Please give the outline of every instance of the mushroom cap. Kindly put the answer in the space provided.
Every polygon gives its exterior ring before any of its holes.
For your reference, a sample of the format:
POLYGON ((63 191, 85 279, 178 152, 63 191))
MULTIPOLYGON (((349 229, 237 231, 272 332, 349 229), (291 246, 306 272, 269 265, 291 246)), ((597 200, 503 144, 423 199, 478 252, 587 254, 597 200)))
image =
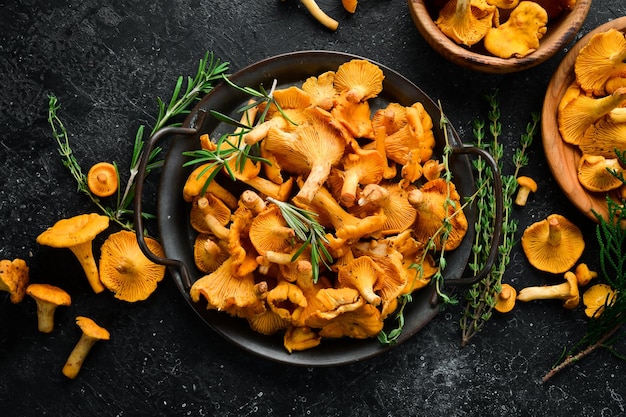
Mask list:
POLYGON ((585 246, 582 233, 578 227, 563 216, 558 214, 551 214, 545 219, 530 225, 524 232, 521 239, 522 248, 530 264, 542 271, 553 273, 563 273, 573 267, 582 254, 585 246))
POLYGON ((510 312, 514 308, 517 294, 517 290, 509 284, 502 284, 501 289, 496 298, 496 304, 494 305, 494 309, 502 313, 510 312))
POLYGON ((536 192, 537 190, 537 185, 535 181, 531 178, 526 176, 521 176, 517 178, 517 180, 519 187, 524 187, 529 188, 532 192, 536 192))
POLYGON ((335 99, 338 93, 334 86, 335 71, 328 71, 316 77, 313 76, 306 79, 301 88, 308 93, 311 98, 312 104, 328 111, 333 107, 335 99))
POLYGON ((584 286, 588 284, 592 279, 597 278, 598 273, 589 269, 588 265, 584 263, 581 263, 575 267, 575 274, 577 278, 578 284, 580 286, 584 286))
POLYGON ((437 19, 435 23, 444 34, 459 44, 471 46, 482 40, 493 25, 497 15, 497 8, 489 4, 484 0, 449 0, 440 11, 437 19))
MULTIPOLYGON (((607 117, 596 122, 587 129, 581 139, 579 145, 582 152, 586 154, 602 156, 609 159, 613 159, 618 158, 614 149, 626 149, 626 122, 615 123, 611 118, 607 117)), ((626 88, 622 88, 617 91, 626 91, 626 88)))
MULTIPOLYGON (((104 286, 114 293, 115 298, 130 302, 145 300, 156 288, 158 283, 163 279, 165 272, 165 266, 154 263, 147 258, 141 250, 134 233, 124 230, 110 235, 103 244, 101 248, 100 269, 100 278, 104 286)), ((147 238, 144 240, 151 252, 158 256, 163 256, 163 251, 160 244, 155 239, 147 238)))
POLYGON ((585 306, 585 312, 586 316, 592 318, 592 317, 596 318, 601 315, 605 308, 612 305, 615 301, 616 292, 607 284, 600 283, 592 286, 583 293, 583 302, 585 306))
POLYGON ((205 233, 199 233, 194 242, 194 263, 199 270, 204 273, 210 273, 217 269, 230 255, 228 251, 227 242, 222 240, 215 241, 212 235, 205 233))
POLYGON ((11 302, 16 304, 22 301, 26 292, 29 280, 29 268, 24 260, 17 258, 12 261, 8 260, 0 260, 0 290, 7 291, 10 295, 11 302))
POLYGON ((354 59, 339 66, 335 74, 334 83, 335 88, 340 94, 344 94, 348 101, 354 103, 361 102, 377 96, 382 90, 382 84, 384 77, 382 70, 376 65, 366 60, 354 59))
POLYGON ((616 29, 613 28, 608 31, 596 34, 589 40, 588 44, 581 49, 575 61, 574 69, 577 81, 583 90, 591 94, 598 95, 605 95, 605 82, 616 74, 623 73, 626 69, 626 39, 624 34, 616 29))
POLYGON ((106 162, 99 162, 91 167, 86 177, 88 187, 91 193, 99 197, 107 197, 112 195, 117 191, 119 184, 119 179, 117 169, 113 164, 106 162))
POLYGON ((212 215, 221 226, 226 226, 230 220, 231 212, 228 206, 220 199, 211 193, 207 193, 202 196, 197 196, 192 199, 192 204, 190 212, 190 224, 194 229, 200 233, 209 233, 211 229, 207 222, 206 218, 207 214, 212 215))
POLYGON ((26 290, 27 294, 37 301, 47 303, 54 306, 71 306, 71 297, 66 291, 56 286, 45 284, 34 283, 29 285, 26 290))
POLYGON ((267 251, 286 252, 292 250, 295 242, 295 231, 288 227, 287 223, 282 216, 278 206, 271 204, 266 210, 256 216, 251 223, 248 234, 251 242, 259 254, 264 255, 267 251))
POLYGON ((383 278, 383 269, 374 262, 370 256, 360 256, 341 268, 338 274, 338 283, 344 287, 351 287, 357 289, 365 300, 369 303, 376 306, 380 305, 381 301, 381 297, 375 293, 374 288, 379 278, 383 278))
POLYGON ((317 332, 306 326, 290 326, 285 333, 283 344, 288 352, 300 351, 318 346, 321 342, 321 337, 317 332))
POLYGON ((95 323, 92 319, 84 316, 76 316, 76 323, 81 329, 85 336, 89 337, 93 339, 102 340, 110 340, 110 335, 109 331, 95 323))
POLYGON ((36 240, 38 244, 59 248, 67 248, 85 243, 91 241, 100 233, 109 227, 109 217, 95 213, 76 215, 71 218, 59 220, 52 226, 38 236, 36 240))
POLYGON ((612 174, 609 169, 621 172, 622 168, 617 158, 608 159, 600 155, 595 155, 583 154, 579 162, 577 170, 577 176, 581 185, 588 190, 594 192, 605 192, 619 188, 622 184, 621 180, 612 174))

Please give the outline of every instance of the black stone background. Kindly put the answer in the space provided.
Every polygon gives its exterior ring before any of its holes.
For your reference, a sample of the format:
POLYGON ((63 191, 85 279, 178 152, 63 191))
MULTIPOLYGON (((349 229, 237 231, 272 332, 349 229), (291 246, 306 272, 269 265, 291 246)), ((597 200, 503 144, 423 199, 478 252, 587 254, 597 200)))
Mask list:
MULTIPOLYGON (((193 75, 200 58, 208 49, 230 64, 233 71, 274 54, 307 49, 324 49, 350 52, 371 58, 402 73, 443 106, 460 135, 471 140, 471 121, 486 114, 484 94, 498 87, 506 149, 510 154, 532 113, 541 109, 545 88, 566 50, 536 68, 509 75, 487 75, 456 67, 435 53, 420 36, 411 19, 406 1, 360 0, 355 16, 344 13, 338 0, 317 0, 341 25, 335 34, 318 25, 297 1, 156 0, 147 3, 125 0, 38 1, 2 1, 0 12, 0 255, 1 259, 25 258, 31 268, 31 282, 47 282, 64 287, 73 297, 73 306, 57 310, 55 331, 48 335, 37 333, 35 305, 30 298, 14 306, 5 295, 0 296, 0 416, 138 416, 142 415, 219 416, 277 415, 286 416, 626 416, 625 364, 602 349, 543 384, 539 381, 565 349, 581 338, 587 325, 581 308, 567 312, 557 300, 520 305, 512 314, 495 316, 468 346, 460 349, 459 308, 450 306, 409 341, 374 359, 335 368, 305 368, 280 365, 239 350, 208 328, 188 307, 168 276, 149 300, 132 305, 116 301, 109 292, 94 296, 71 252, 37 246, 35 236, 59 219, 96 210, 76 189, 75 182, 63 166, 47 123, 47 94, 57 94, 75 154, 84 169, 103 159, 127 167, 137 126, 154 123, 157 96, 168 99, 178 75, 193 75), (97 343, 76 380, 68 381, 60 369, 80 334, 73 317, 87 314, 111 330, 111 341, 97 343)), ((597 250, 593 223, 575 210, 556 185, 546 165, 539 137, 530 150, 531 165, 523 171, 539 180, 539 189, 524 209, 515 209, 521 228, 556 211, 582 226, 588 245, 582 260, 597 268, 597 250)), ((504 279, 518 288, 555 281, 528 266, 518 246, 504 279)), ((626 14, 624 0, 595 0, 578 39, 596 26, 626 14)), ((154 175, 144 204, 150 207, 156 195, 154 175)))

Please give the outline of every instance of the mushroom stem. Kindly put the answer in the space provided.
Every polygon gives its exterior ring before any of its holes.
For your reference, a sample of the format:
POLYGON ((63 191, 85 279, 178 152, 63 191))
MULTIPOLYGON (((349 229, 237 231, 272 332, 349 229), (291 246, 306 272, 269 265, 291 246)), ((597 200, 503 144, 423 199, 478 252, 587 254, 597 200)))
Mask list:
POLYGON ((550 218, 548 223, 549 229, 548 242, 553 246, 558 246, 561 241, 561 226, 559 222, 558 218, 554 217, 550 218))
POLYGON ((92 242, 90 241, 68 248, 74 253, 85 273, 88 281, 95 293, 101 293, 105 289, 100 280, 97 266, 93 255, 92 242))
POLYGON ((77 376, 89 352, 98 339, 88 336, 84 332, 68 358, 61 372, 68 378, 73 379, 77 376))
POLYGON ((517 299, 520 301, 526 302, 535 300, 556 299, 565 299, 569 297, 570 284, 567 282, 555 285, 533 286, 524 288, 520 290, 517 299))
POLYGON ((43 301, 38 300, 36 301, 37 307, 38 330, 43 333, 51 333, 54 328, 54 314, 56 310, 57 306, 51 303, 43 301))
POLYGON ((326 27, 331 30, 336 30, 338 26, 338 22, 326 14, 319 6, 314 0, 301 0, 301 3, 306 7, 309 12, 315 19, 326 27))

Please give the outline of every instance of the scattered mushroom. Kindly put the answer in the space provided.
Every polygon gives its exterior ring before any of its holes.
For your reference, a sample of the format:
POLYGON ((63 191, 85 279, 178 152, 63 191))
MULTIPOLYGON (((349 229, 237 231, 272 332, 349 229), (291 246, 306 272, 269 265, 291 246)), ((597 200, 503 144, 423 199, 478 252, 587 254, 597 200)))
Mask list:
POLYGON ((36 240, 38 244, 59 248, 67 248, 71 250, 79 261, 94 292, 99 293, 103 291, 104 287, 100 281, 98 269, 93 253, 92 241, 98 234, 108 228, 109 224, 109 217, 95 213, 83 214, 67 219, 60 220, 51 227, 39 235, 36 240))
POLYGON ((501 290, 497 294, 494 309, 499 312, 504 313, 510 312, 514 307, 517 294, 515 288, 510 285, 505 283, 501 285, 501 290))
POLYGON ((19 303, 23 300, 29 280, 29 268, 24 260, 17 258, 12 261, 8 260, 0 260, 0 291, 5 291, 9 293, 11 302, 15 304, 19 303))
POLYGON ((87 176, 87 184, 90 191, 95 195, 99 197, 107 197, 112 195, 117 191, 119 184, 117 169, 113 164, 106 162, 101 162, 92 166, 88 172, 87 176))
POLYGON ((526 176, 519 176, 517 180, 519 187, 519 189, 515 200, 515 204, 521 206, 525 206, 529 195, 531 192, 533 193, 537 191, 537 185, 535 181, 531 178, 526 176))
MULTIPOLYGON (((115 298, 130 302, 145 300, 156 288, 158 283, 163 279, 165 272, 165 266, 153 263, 144 255, 139 246, 135 234, 129 231, 123 230, 113 234, 106 239, 101 248, 100 269, 100 278, 105 287, 114 293, 115 298)), ((158 256, 163 256, 163 251, 160 245, 156 240, 146 237, 145 242, 151 252, 158 256)))
POLYGON ((76 324, 82 329, 82 334, 79 340, 70 354, 61 372, 67 377, 71 379, 76 378, 88 354, 96 342, 100 340, 110 340, 110 335, 109 331, 95 323, 93 320, 87 317, 79 316, 76 319, 76 324))
POLYGON ((521 239, 522 248, 530 264, 542 271, 553 273, 562 273, 573 267, 582 254, 585 246, 582 233, 578 227, 562 215, 552 214, 545 219, 532 224, 525 230, 521 239))
POLYGON ((565 282, 560 284, 555 285, 533 286, 524 288, 520 290, 517 296, 517 300, 525 302, 536 300, 556 299, 563 300, 563 306, 567 309, 575 309, 579 304, 580 299, 579 294, 579 289, 576 277, 574 273, 569 271, 564 274, 565 282))
POLYGON ((616 293, 609 285, 600 283, 602 284, 595 284, 583 293, 583 302, 585 306, 585 315, 590 318, 595 318, 599 317, 607 306, 611 306, 615 301, 616 297, 616 293))
POLYGON ((598 273, 589 269, 588 265, 584 263, 579 263, 581 264, 577 265, 574 272, 577 278, 578 285, 582 287, 586 285, 593 279, 597 278, 598 273))
POLYGON ((617 158, 608 159, 601 155, 597 155, 583 154, 579 162, 577 170, 577 176, 581 185, 588 190, 594 192, 607 192, 611 190, 619 188, 622 184, 620 179, 611 173, 611 171, 619 173, 623 170, 617 158))
POLYGON ((51 333, 54 328, 54 315, 58 306, 71 306, 71 298, 69 294, 59 287, 47 284, 30 284, 25 292, 34 299, 37 305, 38 330, 43 333, 51 333))

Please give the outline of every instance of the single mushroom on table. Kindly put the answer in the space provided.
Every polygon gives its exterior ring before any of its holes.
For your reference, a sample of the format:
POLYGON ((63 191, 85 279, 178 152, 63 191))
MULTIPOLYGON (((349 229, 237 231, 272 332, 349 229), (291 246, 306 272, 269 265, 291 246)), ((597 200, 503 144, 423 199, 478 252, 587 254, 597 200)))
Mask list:
POLYGON ((584 263, 579 263, 581 264, 577 265, 574 272, 577 278, 578 283, 581 287, 586 285, 593 279, 598 278, 598 273, 589 269, 588 265, 584 263))
POLYGON ((600 283, 602 284, 595 284, 583 293, 583 303, 585 306, 585 315, 590 318, 595 318, 599 317, 607 306, 612 306, 616 298, 616 293, 609 285, 600 283))
POLYGON ((43 333, 51 333, 54 328, 54 315, 58 306, 71 306, 71 298, 69 294, 59 287, 47 284, 30 284, 25 292, 36 301, 37 307, 38 330, 43 333))
POLYGON ((100 340, 110 340, 110 335, 109 331, 95 323, 92 319, 82 316, 78 316, 76 319, 76 324, 82 329, 82 335, 67 359, 62 371, 65 376, 71 379, 76 378, 88 354, 96 342, 100 340))
MULTIPOLYGON (((165 266, 154 263, 147 258, 141 250, 137 241, 136 234, 124 230, 110 235, 103 244, 101 248, 100 269, 101 280, 105 287, 114 293, 115 298, 130 302, 145 300, 151 294, 155 291, 158 283, 163 279, 165 272, 165 266)), ((145 242, 151 252, 158 256, 163 256, 163 251, 160 244, 152 238, 145 238, 145 242)))
POLYGON ((91 167, 86 177, 88 187, 91 193, 99 197, 107 197, 113 195, 118 190, 119 180, 117 169, 113 164, 106 162, 100 162, 91 167))
POLYGON ((19 303, 23 300, 29 280, 29 268, 24 260, 17 258, 12 261, 8 260, 0 260, 0 291, 5 291, 9 293, 11 302, 15 304, 19 303))
POLYGON ((57 248, 67 248, 71 250, 79 261, 94 292, 99 293, 105 290, 100 280, 98 268, 94 259, 92 243, 95 237, 109 227, 109 217, 95 213, 79 215, 68 219, 61 219, 51 227, 39 235, 36 240, 39 244, 57 248))
POLYGON ((573 267, 583 253, 585 244, 581 230, 564 216, 557 214, 551 214, 545 219, 537 222, 527 227, 522 236, 521 241, 522 247, 529 263, 539 270, 551 273, 563 273, 573 267))
POLYGON ((517 300, 525 302, 540 300, 554 299, 563 300, 563 306, 567 309, 574 309, 579 305, 580 299, 578 283, 575 274, 569 271, 564 274, 565 282, 555 285, 533 286, 524 288, 520 290, 517 296, 517 300))
POLYGON ((505 283, 501 285, 501 290, 497 293, 496 298, 496 302, 494 306, 494 309, 499 312, 504 313, 510 312, 514 307, 517 294, 515 288, 510 285, 505 283))
POLYGON ((521 176, 517 178, 518 185, 519 187, 517 195, 515 200, 515 204, 521 206, 525 206, 529 195, 532 191, 533 193, 537 191, 537 185, 535 181, 531 178, 526 176, 521 176))

